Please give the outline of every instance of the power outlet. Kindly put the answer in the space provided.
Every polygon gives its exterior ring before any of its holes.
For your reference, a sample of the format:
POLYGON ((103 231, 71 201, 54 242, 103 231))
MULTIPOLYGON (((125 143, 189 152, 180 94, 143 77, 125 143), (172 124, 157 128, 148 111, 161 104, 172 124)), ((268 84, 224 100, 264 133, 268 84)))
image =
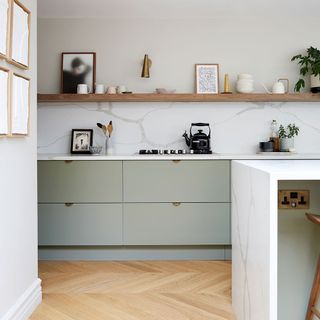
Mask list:
POLYGON ((310 203, 310 191, 308 190, 279 190, 278 195, 278 208, 281 209, 309 209, 310 203))

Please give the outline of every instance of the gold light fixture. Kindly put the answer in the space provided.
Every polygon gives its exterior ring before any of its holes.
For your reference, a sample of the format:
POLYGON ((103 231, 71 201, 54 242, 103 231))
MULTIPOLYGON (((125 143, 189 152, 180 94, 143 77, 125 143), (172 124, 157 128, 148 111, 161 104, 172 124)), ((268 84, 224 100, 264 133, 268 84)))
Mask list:
POLYGON ((143 78, 150 78, 150 70, 152 63, 152 62, 149 58, 147 54, 145 54, 143 62, 143 64, 141 76, 143 78))

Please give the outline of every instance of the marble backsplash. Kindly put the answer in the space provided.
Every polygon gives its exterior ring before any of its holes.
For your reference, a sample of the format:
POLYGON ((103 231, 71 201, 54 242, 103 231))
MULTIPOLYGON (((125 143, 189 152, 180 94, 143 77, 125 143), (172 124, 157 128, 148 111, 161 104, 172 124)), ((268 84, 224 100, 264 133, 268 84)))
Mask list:
POLYGON ((271 120, 276 119, 278 123, 286 124, 294 122, 300 127, 300 134, 295 140, 295 146, 298 153, 320 153, 320 103, 314 103, 66 103, 40 103, 38 107, 38 153, 68 153, 70 149, 71 137, 71 129, 94 129, 94 145, 104 145, 104 137, 100 129, 96 127, 96 122, 107 123, 112 119, 114 127, 113 137, 113 145, 115 154, 132 154, 141 149, 164 149, 187 148, 182 135, 184 130, 189 130, 191 122, 209 122, 212 130, 212 148, 215 153, 255 153, 259 142, 269 138, 271 120))

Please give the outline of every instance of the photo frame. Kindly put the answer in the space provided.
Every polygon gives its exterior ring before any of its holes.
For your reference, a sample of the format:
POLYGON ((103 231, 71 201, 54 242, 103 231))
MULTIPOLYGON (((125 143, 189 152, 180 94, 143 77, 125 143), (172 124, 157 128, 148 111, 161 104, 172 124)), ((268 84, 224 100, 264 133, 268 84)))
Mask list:
POLYGON ((4 59, 8 58, 9 53, 10 29, 10 16, 11 4, 11 0, 0 0, 0 59, 4 59))
POLYGON ((74 154, 90 154, 90 147, 92 146, 93 140, 93 130, 91 129, 72 129, 71 142, 71 153, 74 154))
POLYGON ((77 93, 77 88, 78 84, 86 84, 89 88, 92 93, 95 87, 96 77, 96 52, 63 52, 61 55, 61 93, 69 93, 73 94, 77 93))
POLYGON ((11 21, 10 50, 10 54, 8 62, 20 68, 25 69, 29 69, 30 55, 30 38, 31 16, 31 12, 21 3, 17 0, 12 0, 11 17, 11 21))
POLYGON ((12 77, 11 92, 11 103, 10 126, 10 136, 25 136, 29 134, 29 126, 30 104, 30 79, 18 74, 13 73, 12 77))
POLYGON ((0 98, 1 96, 0 103, 0 137, 8 136, 10 132, 9 125, 9 115, 10 93, 10 72, 8 69, 2 68, 0 66, 0 98))
POLYGON ((196 80, 196 93, 199 94, 218 94, 219 92, 219 65, 217 64, 196 64, 195 66, 196 80))

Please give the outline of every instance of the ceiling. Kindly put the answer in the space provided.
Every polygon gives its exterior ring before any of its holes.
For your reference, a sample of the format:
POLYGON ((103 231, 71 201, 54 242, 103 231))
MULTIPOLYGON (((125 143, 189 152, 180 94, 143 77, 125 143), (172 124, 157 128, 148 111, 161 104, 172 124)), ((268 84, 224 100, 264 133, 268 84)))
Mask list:
POLYGON ((99 18, 122 19, 134 18, 167 19, 174 18, 178 19, 193 18, 201 18, 206 19, 211 18, 241 16, 245 17, 250 16, 265 16, 292 17, 309 16, 318 17, 320 10, 320 0, 212 0, 38 0, 38 16, 45 18, 99 18))

